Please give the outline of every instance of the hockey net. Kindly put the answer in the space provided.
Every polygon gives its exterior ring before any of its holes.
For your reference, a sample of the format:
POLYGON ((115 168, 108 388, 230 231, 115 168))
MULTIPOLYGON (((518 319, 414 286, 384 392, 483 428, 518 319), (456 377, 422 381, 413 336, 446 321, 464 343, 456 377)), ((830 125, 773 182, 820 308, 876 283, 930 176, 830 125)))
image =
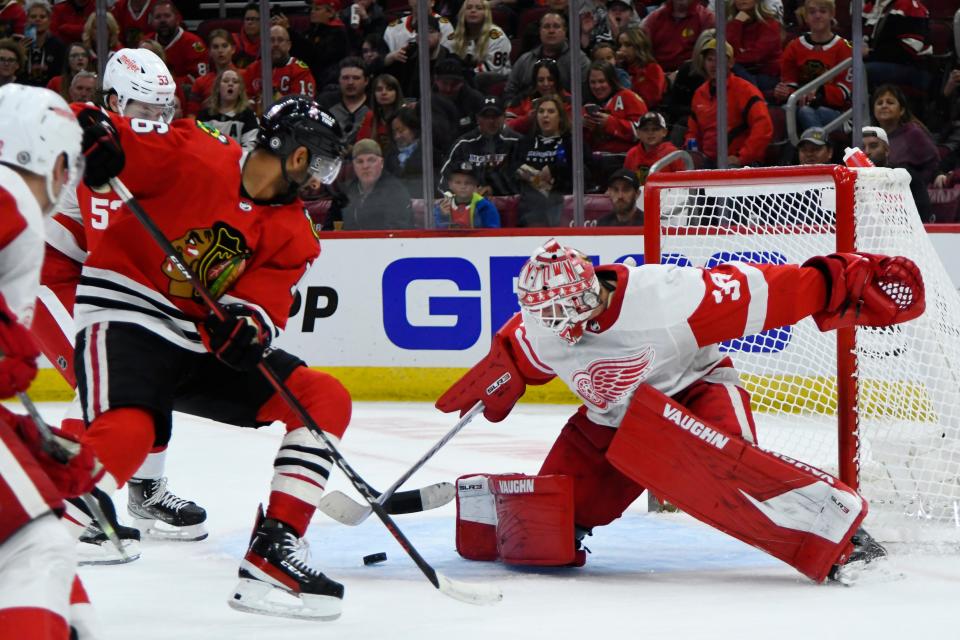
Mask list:
POLYGON ((736 340, 722 346, 732 356, 751 395, 761 446, 832 472, 859 489, 871 505, 866 525, 874 537, 890 542, 931 543, 951 549, 960 549, 960 299, 924 230, 909 192, 909 177, 903 170, 846 168, 834 166, 684 172, 651 176, 645 189, 645 260, 709 266, 727 261, 799 263, 814 255, 853 250, 908 256, 919 265, 926 283, 926 313, 914 322, 886 328, 861 327, 822 334, 809 317, 796 325, 736 340))

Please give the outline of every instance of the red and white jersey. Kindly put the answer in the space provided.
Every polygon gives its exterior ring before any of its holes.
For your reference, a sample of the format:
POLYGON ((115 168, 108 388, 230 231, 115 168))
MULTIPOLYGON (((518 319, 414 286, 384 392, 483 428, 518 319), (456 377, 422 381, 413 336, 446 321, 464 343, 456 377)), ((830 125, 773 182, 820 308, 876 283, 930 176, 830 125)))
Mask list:
MULTIPOLYGON (((312 99, 314 98, 316 89, 316 82, 306 63, 294 57, 290 57, 284 65, 274 67, 272 71, 272 81, 275 100, 287 95, 304 95, 312 99)), ((261 61, 257 60, 249 65, 244 71, 244 80, 251 99, 259 98, 262 90, 262 68, 261 61)))
MULTIPOLYGON (((415 38, 417 34, 416 25, 413 24, 413 17, 409 14, 399 19, 395 20, 388 25, 383 36, 390 52, 396 51, 406 46, 409 42, 415 38)), ((441 43, 445 43, 453 32, 453 26, 448 19, 437 14, 431 14, 438 19, 440 27, 441 43)))
MULTIPOLYGON (((852 45, 846 40, 835 34, 829 41, 822 43, 813 42, 809 33, 804 33, 786 46, 781 61, 781 77, 783 82, 796 88, 808 83, 852 56, 852 45)), ((848 106, 852 91, 853 79, 853 71, 851 67, 847 72, 842 73, 824 86, 824 105, 840 109, 848 106)))
MULTIPOLYGON (((475 41, 469 41, 463 53, 459 58, 475 60, 474 72, 479 73, 491 73, 505 75, 509 74, 511 69, 511 44, 509 38, 498 27, 494 26, 490 29, 486 53, 483 57, 478 55, 475 41)), ((443 38, 441 43, 443 47, 456 55, 456 42, 453 32, 448 36, 443 38)))
POLYGON ((0 293, 8 306, 22 324, 29 326, 32 318, 37 294, 44 251, 43 216, 35 197, 19 174, 4 165, 0 165, 0 233, 0 293))
POLYGON ((130 0, 119 0, 110 10, 117 22, 120 30, 120 41, 127 47, 137 47, 144 36, 152 31, 150 23, 150 14, 154 3, 153 0, 146 0, 143 6, 138 12, 133 9, 130 0))
MULTIPOLYGON (((183 119, 169 123, 124 118, 111 112, 110 116, 119 133, 127 161, 120 177, 197 276, 222 303, 242 303, 258 310, 275 334, 286 322, 297 284, 319 252, 319 242, 300 200, 280 205, 260 205, 242 194, 239 163, 242 151, 237 142, 198 121, 183 119)), ((93 324, 108 321, 133 322, 176 345, 195 352, 204 352, 195 323, 207 317, 208 309, 140 223, 126 208, 101 194, 86 200, 81 194, 79 205, 85 221, 98 221, 98 214, 106 214, 106 226, 95 246, 87 236, 89 252, 82 271, 75 306, 75 324, 78 332, 93 324)))
POLYGON ((598 268, 598 275, 611 271, 616 277, 616 289, 605 312, 588 323, 581 341, 571 345, 527 316, 509 337, 519 370, 528 380, 557 375, 583 401, 589 419, 597 424, 618 427, 640 383, 647 383, 670 397, 700 380, 738 384, 740 379, 730 359, 719 352, 718 342, 793 323, 823 308, 826 297, 825 280, 817 270, 790 265, 757 265, 734 262, 707 269, 661 265, 627 266, 613 265, 598 268))
MULTIPOLYGON (((168 45, 164 46, 166 58, 166 63, 171 72, 180 79, 189 76, 196 78, 205 74, 209 67, 209 54, 203 40, 198 36, 185 30, 181 27, 168 45)), ((156 38, 155 33, 151 37, 156 38)))

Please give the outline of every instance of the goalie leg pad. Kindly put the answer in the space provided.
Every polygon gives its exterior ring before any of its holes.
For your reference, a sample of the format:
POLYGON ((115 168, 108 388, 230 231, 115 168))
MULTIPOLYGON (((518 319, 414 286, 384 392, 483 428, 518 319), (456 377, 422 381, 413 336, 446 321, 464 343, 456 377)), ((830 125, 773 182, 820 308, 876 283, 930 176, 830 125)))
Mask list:
POLYGON ((823 582, 834 564, 844 562, 851 548, 850 539, 867 513, 867 504, 857 493, 829 474, 782 455, 767 452, 738 437, 733 437, 713 428, 684 407, 645 384, 638 391, 607 453, 608 459, 624 473, 698 519, 734 537, 765 551, 789 564, 814 581, 823 582))
POLYGON ((572 416, 555 442, 539 471, 540 475, 568 475, 574 480, 574 516, 576 524, 583 528, 588 529, 608 524, 622 515, 625 509, 640 496, 645 488, 625 475, 608 461, 605 454, 616 433, 615 429, 593 423, 581 411, 572 416))
POLYGON ((491 476, 487 474, 468 474, 458 478, 456 482, 457 491, 456 500, 457 517, 456 522, 456 548, 459 554, 466 559, 482 561, 493 561, 498 559, 496 528, 497 518, 494 497, 490 488, 491 476))

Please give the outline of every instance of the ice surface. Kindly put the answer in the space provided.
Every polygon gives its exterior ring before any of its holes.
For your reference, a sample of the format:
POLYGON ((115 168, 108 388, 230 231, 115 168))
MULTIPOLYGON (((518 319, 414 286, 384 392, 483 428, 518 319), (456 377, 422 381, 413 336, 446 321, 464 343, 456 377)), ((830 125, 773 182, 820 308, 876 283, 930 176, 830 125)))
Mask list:
MULTIPOLYGON (((210 538, 198 543, 144 543, 142 559, 125 566, 82 568, 81 574, 97 610, 105 639, 285 640, 299 638, 449 640, 668 638, 750 639, 831 638, 945 639, 960 637, 953 608, 960 593, 960 558, 953 556, 896 555, 889 564, 907 577, 892 581, 876 580, 851 587, 814 585, 787 566, 680 514, 646 514, 642 498, 625 516, 586 540, 593 552, 584 568, 525 570, 463 560, 454 552, 454 505, 424 514, 397 516, 396 521, 430 563, 451 578, 497 583, 504 591, 503 603, 481 608, 452 600, 435 591, 374 516, 358 527, 344 527, 318 513, 308 532, 315 564, 347 586, 343 617, 336 622, 316 623, 238 613, 226 606, 259 502, 266 499, 280 427, 244 430, 177 414, 168 462, 171 489, 208 509, 210 538), (363 555, 387 551, 387 563, 364 567, 363 555)), ((415 487, 472 472, 535 472, 572 406, 521 406, 505 422, 494 425, 477 418, 408 483, 415 487)), ((386 487, 453 425, 454 420, 425 404, 357 403, 342 449, 355 469, 375 487, 386 487)), ((338 471, 329 485, 355 495, 338 471)), ((42 405, 44 415, 56 420, 64 405, 42 405)), ((118 507, 126 503, 124 491, 117 496, 118 507)))

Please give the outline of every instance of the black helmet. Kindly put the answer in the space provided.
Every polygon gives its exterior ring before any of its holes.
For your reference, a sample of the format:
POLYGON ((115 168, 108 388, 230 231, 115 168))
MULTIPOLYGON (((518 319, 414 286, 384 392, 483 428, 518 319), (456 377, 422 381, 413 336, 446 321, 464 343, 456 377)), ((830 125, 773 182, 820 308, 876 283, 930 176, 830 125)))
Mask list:
POLYGON ((340 128, 334 117, 307 98, 300 96, 289 96, 280 100, 262 116, 258 138, 258 146, 279 157, 286 177, 285 159, 300 146, 306 147, 310 154, 310 174, 327 184, 333 182, 339 172, 345 150, 340 128))

